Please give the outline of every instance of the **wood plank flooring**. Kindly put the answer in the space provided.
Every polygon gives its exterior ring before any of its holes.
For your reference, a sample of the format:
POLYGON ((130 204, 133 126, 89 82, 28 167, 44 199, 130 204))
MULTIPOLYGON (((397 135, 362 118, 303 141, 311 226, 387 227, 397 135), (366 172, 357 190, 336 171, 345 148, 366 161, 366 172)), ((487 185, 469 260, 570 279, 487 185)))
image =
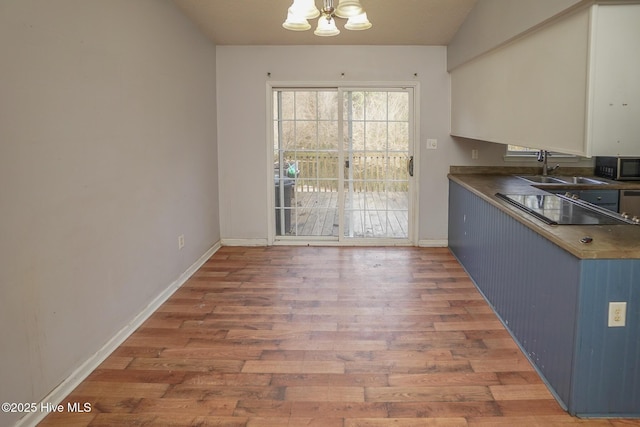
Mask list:
POLYGON ((50 414, 40 426, 301 426, 339 427, 492 426, 640 426, 640 420, 579 420, 562 410, 448 249, 402 248, 274 247, 259 248, 223 247, 102 364, 68 396, 65 402, 92 403, 92 412, 50 414))

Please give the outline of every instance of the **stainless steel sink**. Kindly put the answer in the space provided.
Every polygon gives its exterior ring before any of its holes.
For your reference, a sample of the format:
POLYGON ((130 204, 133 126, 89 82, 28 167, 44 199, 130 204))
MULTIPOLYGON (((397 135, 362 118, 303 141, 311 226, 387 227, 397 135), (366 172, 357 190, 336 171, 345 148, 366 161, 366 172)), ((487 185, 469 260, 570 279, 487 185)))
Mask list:
POLYGON ((575 177, 560 177, 566 182, 570 184, 579 184, 600 185, 606 184, 608 183, 602 181, 590 178, 577 176, 573 176, 575 177))
POLYGON ((586 185, 604 185, 609 183, 591 178, 576 176, 571 177, 567 176, 552 176, 534 175, 532 176, 519 176, 517 177, 526 180, 530 182, 548 184, 564 184, 575 185, 579 184, 586 185))
POLYGON ((535 175, 533 176, 519 176, 517 177, 526 180, 530 182, 550 184, 566 184, 568 183, 555 177, 545 176, 539 175, 535 175))

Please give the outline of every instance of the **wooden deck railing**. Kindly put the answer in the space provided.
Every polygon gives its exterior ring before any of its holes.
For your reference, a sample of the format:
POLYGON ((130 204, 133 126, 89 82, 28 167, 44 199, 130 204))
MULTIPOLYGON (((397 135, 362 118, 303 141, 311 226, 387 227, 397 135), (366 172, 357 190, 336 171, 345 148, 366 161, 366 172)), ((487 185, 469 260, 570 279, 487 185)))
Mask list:
MULTIPOLYGON (((399 153, 378 153, 374 154, 354 153, 350 162, 354 191, 385 191, 403 192, 408 190, 407 156, 399 153)), ((338 157, 336 153, 320 152, 285 152, 285 159, 291 162, 297 162, 299 174, 296 180, 296 191, 307 191, 311 188, 315 191, 338 191, 338 168, 343 165, 338 165, 338 157)), ((348 175, 349 171, 345 168, 345 179, 349 179, 348 175)), ((345 154, 345 160, 349 158, 345 154)))

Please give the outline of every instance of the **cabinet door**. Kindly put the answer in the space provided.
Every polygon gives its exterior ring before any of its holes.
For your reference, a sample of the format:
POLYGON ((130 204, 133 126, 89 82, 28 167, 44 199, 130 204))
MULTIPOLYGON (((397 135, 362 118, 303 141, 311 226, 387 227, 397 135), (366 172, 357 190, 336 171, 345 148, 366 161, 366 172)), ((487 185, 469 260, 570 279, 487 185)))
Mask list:
POLYGON ((451 73, 452 110, 451 135, 505 144, 509 144, 579 155, 586 155, 586 112, 589 14, 586 9, 544 26, 456 68, 451 73))
POLYGON ((618 190, 582 190, 577 193, 579 198, 583 200, 612 211, 617 212, 618 210, 618 202, 619 194, 618 190))
POLYGON ((592 12, 591 68, 590 70, 591 95, 588 141, 591 155, 609 155, 632 156, 640 155, 640 89, 640 80, 637 73, 640 68, 640 28, 640 4, 627 4, 625 5, 594 5, 592 12))

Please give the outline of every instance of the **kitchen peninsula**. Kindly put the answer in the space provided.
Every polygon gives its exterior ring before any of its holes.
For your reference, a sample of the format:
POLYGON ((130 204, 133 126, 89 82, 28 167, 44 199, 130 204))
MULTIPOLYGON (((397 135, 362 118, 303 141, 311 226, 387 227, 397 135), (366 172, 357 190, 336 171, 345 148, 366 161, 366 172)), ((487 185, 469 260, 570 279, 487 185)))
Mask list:
MULTIPOLYGON (((559 401, 571 414, 586 417, 640 417, 640 225, 548 225, 497 197, 495 193, 548 195, 547 190, 597 188, 590 185, 555 185, 535 184, 509 174, 478 174, 452 168, 449 178, 449 246, 559 401), (624 326, 609 327, 609 315, 611 302, 625 302, 624 326)), ((610 182, 606 189, 640 188, 639 184, 610 182)))

